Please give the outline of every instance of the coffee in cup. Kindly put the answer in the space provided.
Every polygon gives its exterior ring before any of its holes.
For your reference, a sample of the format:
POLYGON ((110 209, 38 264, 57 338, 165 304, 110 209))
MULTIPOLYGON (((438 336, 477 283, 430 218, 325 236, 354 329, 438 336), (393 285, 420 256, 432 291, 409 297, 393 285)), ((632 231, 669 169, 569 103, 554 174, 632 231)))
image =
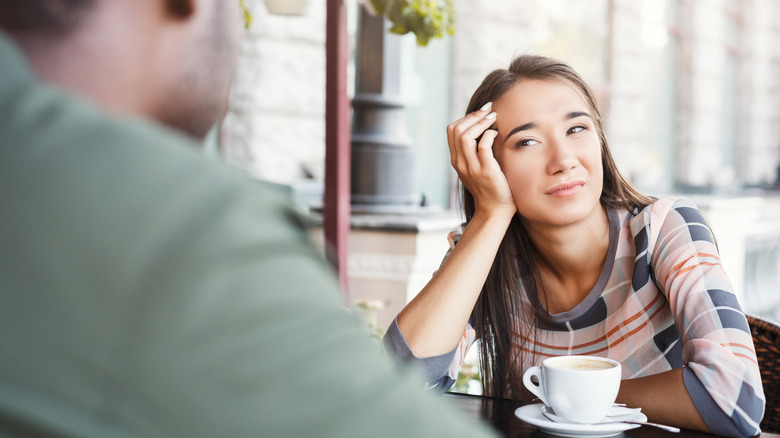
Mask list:
POLYGON ((541 399, 543 403, 553 409, 556 415, 573 422, 589 424, 601 421, 606 417, 617 396, 621 380, 621 364, 611 359, 593 356, 579 356, 575 355, 549 358, 543 361, 541 366, 533 366, 524 372, 523 381, 526 388, 541 399), (532 376, 536 376, 537 384, 532 381, 532 376))

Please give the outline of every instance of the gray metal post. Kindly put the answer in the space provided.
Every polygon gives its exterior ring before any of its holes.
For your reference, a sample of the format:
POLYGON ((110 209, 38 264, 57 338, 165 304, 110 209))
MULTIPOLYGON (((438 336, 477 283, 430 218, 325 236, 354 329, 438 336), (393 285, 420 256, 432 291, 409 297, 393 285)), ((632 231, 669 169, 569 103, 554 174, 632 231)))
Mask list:
POLYGON ((353 208, 369 212, 391 212, 395 209, 404 210, 420 204, 420 198, 413 190, 414 158, 405 118, 405 108, 400 89, 400 65, 401 45, 400 36, 388 33, 384 18, 370 15, 361 7, 358 35, 356 61, 356 81, 355 96, 352 102, 353 111, 351 159, 351 200, 353 208))

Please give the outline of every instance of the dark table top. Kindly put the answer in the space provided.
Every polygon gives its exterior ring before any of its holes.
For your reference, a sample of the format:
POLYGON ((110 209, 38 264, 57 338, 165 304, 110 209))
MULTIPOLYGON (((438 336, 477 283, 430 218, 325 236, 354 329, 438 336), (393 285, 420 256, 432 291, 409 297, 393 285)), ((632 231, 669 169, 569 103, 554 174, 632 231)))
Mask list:
MULTIPOLYGON (((483 424, 489 424, 503 436, 513 438, 517 437, 532 438, 550 438, 551 436, 539 430, 534 426, 524 422, 515 416, 515 410, 527 403, 512 400, 454 393, 446 393, 443 397, 460 408, 464 412, 474 421, 483 424)), ((715 435, 687 430, 682 430, 679 434, 667 432, 653 427, 641 426, 641 427, 623 432, 620 438, 715 438, 715 435)), ((761 438, 780 438, 778 434, 762 433, 761 438)))

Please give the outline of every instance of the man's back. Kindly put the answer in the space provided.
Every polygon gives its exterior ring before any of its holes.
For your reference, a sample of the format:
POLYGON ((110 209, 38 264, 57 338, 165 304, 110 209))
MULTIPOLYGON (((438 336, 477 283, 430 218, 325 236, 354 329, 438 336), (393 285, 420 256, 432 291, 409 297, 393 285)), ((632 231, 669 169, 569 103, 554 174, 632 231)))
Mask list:
POLYGON ((0 33, 0 164, 0 198, 5 208, 0 220, 0 358, 0 435, 145 436, 424 436, 480 434, 459 421, 454 413, 432 404, 433 396, 416 391, 419 380, 397 375, 381 357, 356 318, 343 314, 333 277, 310 245, 282 195, 244 180, 198 154, 187 139, 148 122, 112 120, 88 104, 68 98, 35 82, 8 40, 0 33))

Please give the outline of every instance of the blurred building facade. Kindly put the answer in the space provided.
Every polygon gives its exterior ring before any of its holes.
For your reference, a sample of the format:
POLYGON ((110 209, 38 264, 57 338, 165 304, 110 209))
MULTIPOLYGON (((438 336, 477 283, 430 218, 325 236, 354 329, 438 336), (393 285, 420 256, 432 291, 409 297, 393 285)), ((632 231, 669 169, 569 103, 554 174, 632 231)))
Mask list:
MULTIPOLYGON (((531 52, 561 59, 576 68, 595 89, 603 113, 610 146, 621 172, 644 193, 655 195, 682 193, 691 196, 706 210, 714 226, 727 268, 748 310, 780 308, 780 208, 776 197, 780 159, 780 44, 780 2, 771 0, 456 0, 458 19, 456 34, 419 49, 411 36, 403 37, 404 51, 398 62, 415 153, 415 186, 428 202, 445 210, 456 208, 456 181, 450 167, 444 127, 462 114, 472 92, 489 70, 506 67, 514 56, 531 52)), ((274 16, 267 13, 261 0, 248 1, 257 21, 245 40, 243 60, 236 78, 230 108, 221 131, 220 146, 224 159, 255 177, 313 191, 315 201, 324 174, 325 100, 325 0, 312 0, 304 16, 274 16)), ((394 277, 420 277, 406 288, 420 288, 447 248, 442 238, 441 246, 425 246, 426 258, 379 257, 375 266, 394 265, 394 277)), ((349 2, 351 34, 356 35, 358 0, 349 2)), ((357 270, 375 255, 368 252, 354 257, 357 270)))

